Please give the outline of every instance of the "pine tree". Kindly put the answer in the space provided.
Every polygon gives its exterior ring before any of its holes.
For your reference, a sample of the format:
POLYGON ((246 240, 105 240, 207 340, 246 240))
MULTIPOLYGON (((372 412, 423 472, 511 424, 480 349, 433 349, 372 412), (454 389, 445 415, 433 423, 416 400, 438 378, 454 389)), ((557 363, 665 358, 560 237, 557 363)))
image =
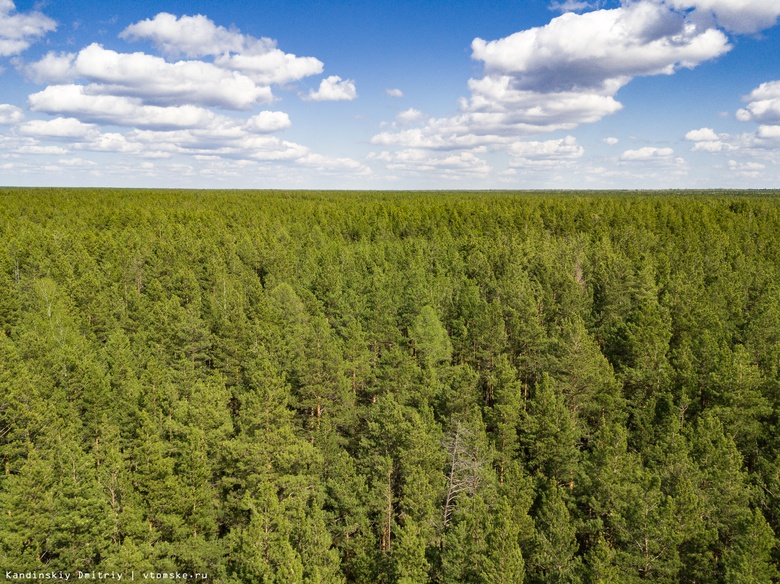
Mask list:
POLYGON ((501 505, 494 511, 492 524, 487 537, 487 548, 480 574, 481 581, 487 584, 523 584, 525 577, 525 562, 520 543, 521 526, 515 519, 515 514, 505 499, 501 505))
POLYGON ((725 567, 725 581, 749 584, 760 584, 776 582, 780 574, 773 556, 778 547, 775 535, 763 516, 758 510, 754 510, 745 523, 743 532, 737 537, 732 546, 727 549, 723 560, 725 567))
POLYGON ((426 304, 415 319, 409 331, 409 336, 421 362, 426 366, 431 367, 443 362, 448 362, 452 355, 452 345, 447 332, 438 317, 434 308, 426 304))
POLYGON ((529 401, 527 411, 520 424, 520 445, 529 470, 560 482, 572 483, 577 473, 580 455, 578 448, 580 434, 564 401, 563 396, 555 381, 546 373, 535 388, 533 398, 529 401))
POLYGON ((547 481, 543 486, 535 516, 536 530, 535 544, 528 561, 528 582, 573 583, 581 583, 581 560, 577 553, 576 529, 564 500, 561 488, 552 481, 547 481))

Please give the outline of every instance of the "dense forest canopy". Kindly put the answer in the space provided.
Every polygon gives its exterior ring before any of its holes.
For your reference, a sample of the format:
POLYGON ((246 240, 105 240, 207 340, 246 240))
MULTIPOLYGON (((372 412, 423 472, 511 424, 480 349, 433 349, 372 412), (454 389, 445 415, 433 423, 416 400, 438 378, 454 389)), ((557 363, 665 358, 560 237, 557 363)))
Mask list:
POLYGON ((677 583, 770 583, 780 579, 780 198, 774 193, 390 193, 240 192, 0 189, 0 570, 199 573, 218 583, 677 583))

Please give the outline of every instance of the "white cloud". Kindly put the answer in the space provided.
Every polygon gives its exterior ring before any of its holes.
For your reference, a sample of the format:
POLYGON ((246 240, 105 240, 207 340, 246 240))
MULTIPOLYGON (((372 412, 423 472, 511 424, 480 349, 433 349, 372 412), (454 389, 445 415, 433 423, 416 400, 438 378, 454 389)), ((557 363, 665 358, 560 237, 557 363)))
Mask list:
POLYGON ((553 10, 563 12, 576 12, 593 9, 595 7, 594 3, 583 0, 563 0, 561 1, 556 1, 551 4, 550 9, 553 10))
POLYGON ((174 153, 201 156, 221 157, 238 160, 243 159, 272 160, 297 160, 310 152, 306 147, 268 135, 249 132, 247 128, 228 120, 223 120, 223 124, 209 129, 194 129, 165 131, 149 130, 135 130, 127 134, 132 142, 143 144, 147 147, 174 153))
POLYGON ((19 54, 28 48, 33 41, 56 29, 56 22, 37 11, 17 13, 14 2, 10 0, 0 0, 0 56, 6 57, 19 54))
POLYGON ((751 121, 771 125, 780 125, 780 81, 770 81, 772 82, 763 83, 749 94, 742 99, 748 103, 746 107, 738 111, 736 116, 738 120, 747 122, 751 121))
POLYGON ((599 10, 582 14, 566 13, 544 26, 533 28, 491 42, 478 38, 472 42, 472 57, 484 63, 485 76, 469 80, 470 98, 460 100, 461 113, 450 118, 431 119, 421 129, 379 134, 371 141, 376 144, 446 149, 468 147, 478 144, 507 144, 518 137, 561 130, 570 130, 581 124, 595 122, 622 109, 616 98, 617 92, 635 77, 674 73, 682 68, 692 68, 703 62, 718 57, 731 49, 728 39, 721 31, 698 24, 692 17, 672 10, 660 1, 640 0, 609 10, 599 10))
POLYGON ((765 169, 766 165, 759 163, 752 162, 740 163, 734 160, 729 160, 728 165, 730 169, 756 171, 765 169))
POLYGON ((23 70, 28 78, 38 84, 53 83, 63 83, 72 79, 78 75, 74 68, 74 62, 76 55, 72 53, 61 53, 49 52, 40 60, 26 65, 23 70))
POLYGON ((22 110, 15 106, 8 104, 0 104, 0 125, 9 125, 16 124, 22 121, 24 117, 22 110))
POLYGON ((244 129, 251 133, 266 133, 273 132, 288 128, 292 125, 288 114, 284 112, 263 111, 258 114, 248 119, 244 125, 244 129))
POLYGON ((171 64, 161 58, 143 53, 122 54, 93 43, 75 55, 58 55, 50 54, 28 68, 29 74, 38 81, 55 81, 82 78, 92 82, 89 88, 90 94, 136 97, 155 105, 167 105, 185 103, 234 109, 247 109, 257 102, 270 101, 273 96, 269 87, 256 85, 249 77, 233 71, 227 71, 214 65, 200 61, 181 61, 171 64))
POLYGON ((89 122, 103 123, 122 126, 163 129, 170 128, 207 127, 217 121, 219 117, 207 109, 190 105, 164 107, 145 105, 138 99, 108 95, 90 94, 87 88, 79 85, 52 85, 40 92, 30 95, 28 99, 31 111, 41 112, 72 117, 89 122))
POLYGON ((152 18, 130 25, 119 36, 131 40, 149 40, 166 55, 174 57, 182 55, 189 57, 215 56, 214 64, 221 68, 243 73, 258 83, 267 85, 288 83, 308 76, 323 73, 323 63, 314 57, 298 57, 284 52, 277 48, 276 41, 268 38, 256 38, 216 25, 209 19, 202 15, 177 17, 167 13, 161 13, 152 18))
POLYGON ((101 152, 110 152, 128 154, 142 154, 146 151, 145 146, 137 142, 128 141, 126 137, 119 133, 112 132, 101 134, 92 140, 82 145, 81 149, 90 151, 101 152))
POLYGON ((310 90, 307 99, 311 101, 350 101, 356 99, 357 95, 354 81, 348 79, 343 81, 339 76, 334 75, 322 80, 317 91, 310 90))
POLYGON ((702 141, 698 142, 692 147, 692 151, 697 152, 703 152, 714 153, 735 150, 735 146, 726 142, 718 140, 712 141, 702 141))
POLYGON ((262 84, 274 84, 281 85, 296 81, 308 76, 320 74, 323 70, 323 63, 317 59, 310 57, 303 58, 284 53, 278 49, 273 49, 260 54, 222 55, 215 58, 215 64, 220 67, 239 72, 262 84))
POLYGON ((372 145, 387 146, 397 146, 409 148, 419 148, 439 150, 445 150, 468 149, 488 144, 507 143, 512 141, 511 136, 499 137, 488 135, 481 135, 471 131, 470 120, 469 116, 459 116, 452 118, 445 118, 431 119, 425 127, 408 129, 396 132, 383 132, 372 137, 371 141, 372 145))
POLYGON ((20 126, 19 130, 21 134, 38 137, 61 138, 77 138, 81 139, 100 134, 97 126, 90 124, 86 124, 74 118, 56 118, 51 120, 32 120, 20 126))
POLYGON ((69 153, 69 150, 61 146, 45 145, 34 144, 26 144, 14 150, 15 153, 20 154, 49 155, 61 155, 69 153))
POLYGON ((702 141, 715 141, 719 140, 719 137, 712 128, 702 128, 701 129, 689 131, 685 136, 685 139, 689 141, 693 141, 697 142, 702 141))
POLYGON ((391 97, 401 98, 405 96, 404 95, 403 93, 400 89, 394 88, 386 90, 386 94, 391 97))
POLYGON ((345 171, 361 176, 368 176, 372 174, 371 169, 352 159, 341 157, 330 157, 315 153, 309 153, 301 158, 297 161, 299 165, 317 170, 318 172, 328 174, 333 173, 340 174, 345 171))
POLYGON ((762 139, 775 140, 780 139, 780 125, 763 125, 759 127, 757 134, 758 138, 762 139))
MULTIPOLYGON (((181 113, 180 108, 157 108, 119 101, 105 101, 105 96, 99 97, 97 102, 81 102, 80 87, 75 86, 76 91, 59 97, 73 109, 79 109, 89 117, 111 117, 115 125, 128 125, 134 129, 124 132, 103 132, 98 125, 86 123, 76 118, 60 117, 49 120, 34 120, 18 124, 15 130, 5 135, 0 134, 0 151, 15 156, 32 155, 72 155, 76 152, 96 152, 150 159, 178 158, 184 160, 189 157, 197 168, 196 174, 206 176, 212 170, 222 177, 222 169, 230 168, 235 177, 243 176, 236 170, 241 167, 270 170, 276 167, 278 176, 288 180, 303 173, 315 176, 368 177, 371 169, 352 158, 323 156, 302 145, 267 134, 290 125, 289 116, 283 112, 264 111, 245 120, 215 116, 207 123, 173 129, 167 118, 181 113), (149 115, 148 124, 136 118, 149 115), (129 116, 135 124, 123 124, 129 116), (211 161, 204 167, 202 161, 211 161)), ((60 159, 59 165, 70 168, 82 167, 76 157, 60 159)), ((38 105, 42 95, 31 101, 38 105)), ((186 164, 181 167, 194 168, 186 164)))
MULTIPOLYGON (((770 81, 760 85, 742 99, 747 103, 746 107, 737 111, 736 116, 739 121, 758 123, 758 127, 755 131, 738 134, 718 133, 708 127, 686 133, 686 139, 696 142, 691 150, 713 153, 731 152, 741 156, 770 161, 774 164, 780 162, 780 81, 770 81)), ((746 169, 751 172, 756 169, 746 169)))
POLYGON ((426 150, 414 149, 407 149, 397 152, 390 152, 372 153, 368 158, 384 162, 387 169, 415 174, 423 174, 452 179, 477 175, 483 176, 488 174, 491 169, 487 162, 470 152, 450 153, 432 153, 426 150))
POLYGON ((728 152, 744 157, 756 158, 764 160, 774 160, 780 152, 778 140, 780 140, 780 126, 762 125, 756 131, 737 134, 719 133, 710 128, 704 128, 690 131, 685 135, 686 140, 693 141, 692 151, 710 153, 714 154, 728 152))
POLYGON ((630 184, 640 186, 648 184, 654 184, 658 186, 673 186, 689 173, 690 167, 685 159, 676 155, 672 148, 647 146, 635 149, 625 150, 616 160, 616 164, 612 168, 613 173, 600 174, 602 178, 618 179, 624 184, 630 184))
POLYGON ((63 159, 58 160, 58 164, 69 167, 79 167, 86 168, 90 167, 97 166, 96 162, 82 158, 74 157, 75 158, 63 159))
POLYGON ((615 137, 606 137, 601 141, 611 146, 613 146, 619 143, 619 139, 615 137))
POLYGON ((714 153, 736 150, 737 146, 733 142, 732 137, 727 134, 718 134, 711 128, 706 127, 687 132, 685 136, 685 140, 695 142, 692 151, 714 153))
POLYGON ((601 10, 580 15, 569 13, 552 20, 548 25, 520 32, 499 40, 488 42, 478 38, 472 42, 474 58, 483 61, 489 75, 512 75, 514 88, 550 92, 584 89, 613 93, 617 84, 621 86, 634 77, 642 75, 669 74, 680 68, 690 68, 724 53, 730 48, 724 34, 714 29, 701 29, 682 15, 652 2, 635 2, 613 10, 601 10))
POLYGON ((668 160, 672 158, 674 154, 673 148, 644 147, 636 150, 627 150, 621 155, 620 159, 623 161, 643 161, 664 160, 668 160))
MULTIPOLYGON (((172 60, 142 52, 122 53, 92 44, 74 53, 50 53, 23 68, 30 79, 39 83, 54 83, 28 97, 29 109, 58 117, 48 122, 37 121, 20 128, 20 133, 50 140, 70 139, 74 147, 83 150, 120 153, 155 158, 178 156, 209 156, 239 160, 279 161, 296 163, 312 153, 304 146, 263 135, 291 127, 291 119, 285 111, 262 111, 241 121, 215 112, 214 108, 247 110, 259 103, 273 101, 271 85, 283 84, 322 72, 323 62, 311 57, 297 57, 279 50, 274 40, 243 35, 237 30, 217 26, 203 15, 178 17, 159 13, 154 19, 142 21, 126 28, 120 36, 129 40, 148 40, 172 60), (92 124, 117 126, 131 129, 128 133, 104 130, 92 124)), ((348 81, 325 88, 343 94, 354 91, 354 82, 348 81)))
POLYGON ((510 165, 515 167, 524 166, 559 166, 563 164, 569 164, 583 156, 585 149, 578 144, 573 136, 568 136, 562 139, 545 141, 532 141, 516 142, 509 145, 507 151, 510 156, 510 165))
POLYGON ((167 131, 139 130, 132 131, 127 135, 130 141, 158 151, 189 155, 199 160, 229 160, 236 163, 243 161, 257 161, 267 163, 290 164, 324 173, 338 170, 350 174, 367 172, 367 168, 351 158, 336 158, 319 155, 302 145, 259 132, 265 124, 277 124, 284 119, 279 112, 266 112, 269 116, 256 115, 253 123, 240 125, 226 121, 220 126, 205 130, 195 129, 167 131))
POLYGON ((727 166, 728 169, 739 177, 750 178, 757 178, 761 176, 766 168, 765 164, 754 162, 739 162, 735 160, 729 160, 727 166))
POLYGON ((176 17, 175 15, 167 13, 159 13, 152 19, 143 20, 129 26, 120 33, 120 38, 131 40, 150 40, 159 50, 171 56, 180 56, 197 57, 220 54, 226 52, 240 52, 244 49, 245 37, 236 31, 231 31, 215 24, 208 18, 202 15, 176 17))
POLYGON ((774 26, 780 16, 780 4, 774 0, 666 0, 671 6, 681 9, 694 9, 698 12, 708 12, 712 14, 720 26, 734 33, 754 33, 774 26))
POLYGON ((396 115, 396 119, 398 123, 403 124, 408 124, 417 122, 421 121, 425 117, 423 113, 415 108, 410 108, 396 115))

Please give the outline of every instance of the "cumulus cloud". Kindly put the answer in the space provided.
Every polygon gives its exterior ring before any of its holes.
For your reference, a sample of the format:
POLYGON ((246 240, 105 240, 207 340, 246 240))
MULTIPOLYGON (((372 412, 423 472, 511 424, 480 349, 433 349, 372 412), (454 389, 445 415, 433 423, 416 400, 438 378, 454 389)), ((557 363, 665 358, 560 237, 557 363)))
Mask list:
POLYGON ((90 167, 97 166, 96 162, 77 157, 72 158, 58 160, 58 164, 68 167, 77 167, 86 168, 90 167))
POLYGON ((54 83, 64 83, 76 77, 77 73, 74 69, 74 61, 76 56, 72 53, 63 53, 49 52, 41 60, 25 65, 24 71, 29 80, 39 84, 54 83))
POLYGON ((487 175, 491 169, 487 162, 471 152, 449 153, 433 153, 425 150, 415 149, 406 149, 398 152, 390 152, 372 153, 368 158, 383 162, 388 169, 406 173, 431 175, 446 178, 460 178, 466 176, 487 175))
POLYGON ((711 14, 716 20, 718 25, 734 33, 754 33, 774 26, 780 16, 780 4, 772 0, 665 0, 673 7, 684 10, 693 9, 697 11, 711 14))
POLYGON ((52 85, 40 92, 29 95, 28 102, 31 110, 56 115, 72 117, 89 122, 135 127, 164 129, 182 127, 207 127, 219 119, 217 115, 205 108, 189 105, 163 107, 143 104, 140 99, 101 94, 91 94, 85 86, 71 85, 52 85))
POLYGON ((735 150, 736 146, 726 141, 716 140, 708 141, 702 141, 696 142, 692 148, 692 151, 697 152, 703 152, 714 153, 735 150))
MULTIPOLYGON (((157 159, 178 157, 228 162, 232 169, 244 164, 286 165, 321 173, 330 167, 352 175, 366 172, 369 168, 351 159, 320 156, 305 146, 270 135, 293 125, 287 112, 265 110, 241 119, 215 110, 250 110, 258 104, 275 100, 271 88, 322 73, 323 63, 314 57, 301 57, 283 52, 271 38, 256 38, 216 25, 204 15, 178 17, 163 13, 127 27, 120 36, 128 41, 149 41, 166 58, 144 52, 121 53, 94 43, 76 52, 51 52, 22 68, 32 82, 50 85, 28 96, 29 110, 54 116, 49 120, 34 120, 23 125, 22 111, 12 106, 0 107, 0 122, 16 125, 14 152, 60 154, 84 151, 112 153, 157 159)), ((312 99, 354 99, 356 95, 354 81, 329 76, 312 99)))
MULTIPOLYGON (((147 40, 170 59, 185 58, 173 61, 142 52, 121 53, 94 43, 75 53, 50 53, 24 68, 28 78, 38 83, 53 84, 29 97, 30 108, 35 111, 77 118, 89 123, 103 123, 146 129, 209 128, 225 124, 211 108, 247 110, 258 104, 273 101, 272 85, 280 85, 322 72, 323 63, 312 57, 300 57, 280 51, 273 39, 252 37, 217 25, 203 15, 177 17, 165 12, 129 26, 119 36, 128 40, 147 40)), ((246 131, 252 133, 274 132, 291 126, 289 117, 281 112, 262 112, 246 121, 246 131)), ((329 77, 313 99, 351 99, 355 97, 354 82, 329 77)))
POLYGON ((24 117, 22 110, 15 106, 8 104, 0 104, 0 125, 9 125, 16 124, 22 121, 24 117))
POLYGON ((307 99, 311 101, 350 101, 358 98, 354 81, 349 79, 343 80, 338 76, 334 75, 322 80, 317 91, 310 90, 307 99))
POLYGON ((400 89, 394 88, 386 90, 386 94, 391 97, 401 98, 405 96, 404 95, 403 93, 400 89))
POLYGON ((729 153, 750 158, 773 159, 777 158, 778 148, 778 140, 780 140, 780 126, 760 126, 757 131, 736 134, 724 133, 717 133, 708 128, 690 131, 686 135, 686 139, 694 142, 692 152, 703 152, 715 154, 720 153, 729 153))
POLYGON ((514 89, 553 92, 586 89, 609 94, 632 78, 641 75, 670 74, 680 68, 691 68, 703 61, 719 56, 729 49, 728 41, 723 33, 713 29, 701 29, 682 15, 652 2, 636 2, 611 10, 600 10, 580 15, 569 13, 552 20, 548 25, 524 31, 490 42, 477 38, 472 44, 474 58, 483 61, 488 75, 510 75, 514 89))
POLYGON ((649 181, 658 185, 666 184, 671 186, 673 177, 675 181, 688 174, 690 167, 685 159, 676 155, 673 149, 669 147, 658 147, 649 146, 626 150, 619 156, 613 169, 617 171, 614 176, 619 177, 624 181, 640 185, 649 181))
POLYGON ((696 130, 692 130, 686 133, 685 139, 695 143, 691 150, 695 152, 707 152, 712 153, 730 151, 738 149, 738 146, 734 142, 732 137, 728 134, 718 134, 711 128, 704 127, 696 130))
POLYGON ((598 7, 593 4, 600 4, 601 2, 594 3, 583 0, 562 0, 553 2, 550 6, 551 10, 563 12, 577 12, 592 9, 598 7))
POLYGON ((74 118, 57 118, 49 120, 33 120, 19 126, 19 133, 31 136, 55 138, 85 138, 91 136, 95 136, 100 133, 96 125, 90 124, 86 124, 74 118))
POLYGON ((20 154, 49 155, 59 155, 66 154, 69 152, 66 148, 59 146, 33 144, 25 144, 15 149, 13 153, 20 154))
POLYGON ((141 143, 128 140, 123 134, 113 132, 104 133, 85 143, 77 146, 79 149, 97 152, 108 152, 143 155, 148 154, 158 157, 156 151, 149 150, 141 143))
POLYGON ((371 172, 370 168, 351 158, 323 156, 305 146, 265 133, 288 124, 289 119, 284 112, 262 112, 245 121, 223 117, 217 118, 211 126, 175 129, 132 129, 125 132, 103 132, 98 125, 84 123, 76 119, 62 117, 49 120, 34 120, 17 126, 16 131, 7 139, 0 138, 4 150, 16 154, 59 155, 87 152, 115 153, 132 156, 138 159, 161 159, 177 157, 189 157, 199 163, 209 161, 210 167, 215 168, 225 163, 235 169, 241 166, 262 164, 269 168, 274 167, 303 170, 323 175, 337 173, 342 176, 368 176, 371 172))
POLYGON ((632 150, 627 150, 621 155, 620 159, 623 161, 643 161, 668 160, 672 158, 674 154, 674 150, 671 148, 642 147, 644 148, 632 150))
POLYGON ((323 72, 323 62, 313 57, 301 57, 281 51, 273 39, 257 38, 218 26, 205 16, 201 15, 177 17, 167 13, 161 13, 152 18, 130 25, 119 36, 129 40, 148 40, 167 56, 174 57, 183 56, 192 58, 214 56, 214 64, 224 69, 240 72, 261 84, 284 84, 323 72))
POLYGON ((282 85, 299 80, 305 77, 320 74, 323 70, 323 63, 317 59, 310 57, 303 58, 284 53, 278 49, 274 48, 260 54, 226 54, 216 57, 214 63, 223 68, 239 72, 249 77, 258 83, 282 85))
POLYGON ((753 178, 759 176, 769 163, 773 166, 780 164, 780 81, 770 81, 760 85, 743 98, 746 103, 746 107, 737 111, 736 118, 742 122, 759 124, 755 130, 738 133, 717 132, 712 128, 700 128, 686 132, 685 139, 694 143, 691 150, 715 155, 727 153, 731 156, 740 157, 746 161, 740 162, 730 160, 727 167, 742 176, 753 178))
POLYGON ((763 83, 743 98, 746 103, 746 107, 736 111, 736 118, 743 122, 751 122, 759 124, 757 130, 737 135, 719 134, 717 142, 697 142, 696 147, 710 152, 735 151, 752 156, 765 157, 778 150, 778 140, 780 140, 780 80, 763 83), (723 148, 715 147, 723 143, 723 148))
POLYGON ((200 61, 181 61, 171 64, 161 58, 143 53, 125 54, 106 49, 97 44, 91 44, 76 55, 50 54, 28 68, 31 76, 36 80, 50 82, 66 81, 82 78, 93 83, 89 88, 89 93, 141 98, 149 104, 162 105, 186 103, 235 109, 247 109, 257 102, 270 101, 272 96, 270 87, 257 85, 247 76, 200 61))
POLYGON ((757 138, 762 139, 775 140, 780 139, 780 126, 776 125, 763 125, 759 127, 757 134, 757 138))
POLYGON ((698 142, 701 141, 715 141, 719 140, 719 137, 712 128, 705 128, 707 127, 696 130, 692 130, 685 134, 685 138, 686 140, 698 142))
POLYGON ((738 120, 748 122, 756 122, 771 125, 780 125, 780 81, 770 81, 772 82, 763 83, 742 99, 747 102, 747 106, 737 112, 736 116, 738 120))
POLYGON ((244 125, 244 129, 251 133, 265 133, 274 132, 288 128, 292 125, 288 114, 284 112, 264 111, 248 119, 244 125))
POLYGON ((431 119, 422 128, 391 133, 387 132, 374 136, 374 144, 421 148, 457 148, 483 144, 508 144, 523 136, 562 130, 570 130, 581 124, 594 122, 623 109, 616 97, 618 91, 635 77, 673 73, 683 68, 690 68, 726 53, 731 47, 725 34, 715 28, 702 25, 688 14, 676 11, 659 1, 626 2, 619 8, 577 14, 570 12, 553 19, 547 25, 522 31, 501 39, 489 41, 478 38, 472 42, 472 58, 485 63, 483 78, 469 80, 470 97, 461 101, 459 114, 450 118, 431 119))
POLYGON ((760 163, 752 162, 747 162, 741 163, 734 160, 729 160, 728 167, 733 170, 748 171, 759 171, 765 169, 766 165, 760 163))
POLYGON ((726 167, 730 172, 738 177, 754 179, 760 177, 765 174, 766 165, 762 163, 750 161, 742 162, 733 159, 728 161, 726 167))
POLYGON ((403 124, 408 124, 417 122, 421 121, 425 117, 423 113, 415 108, 410 108, 396 115, 396 119, 398 123, 403 124))
POLYGON ((602 140, 602 141, 607 144, 611 146, 613 146, 619 143, 619 139, 615 137, 607 137, 602 140))
POLYGON ((318 155, 305 146, 264 133, 285 123, 289 120, 283 112, 262 112, 245 123, 222 117, 210 128, 197 128, 164 130, 156 129, 134 129, 125 134, 105 133, 76 145, 79 150, 129 153, 148 158, 161 158, 179 155, 190 156, 199 161, 228 161, 232 164, 251 163, 284 164, 321 172, 337 170, 349 174, 362 174, 368 172, 368 168, 356 161, 348 158, 335 158, 318 155))
POLYGON ((178 56, 197 57, 220 54, 226 52, 241 52, 245 46, 245 37, 237 31, 215 25, 210 19, 203 15, 187 16, 178 17, 169 13, 159 13, 154 18, 140 21, 125 28, 120 34, 120 38, 131 40, 149 40, 160 50, 170 56, 178 56))
POLYGON ((481 135, 473 131, 470 116, 458 116, 453 118, 443 118, 431 119, 424 128, 415 128, 393 132, 382 132, 372 137, 371 144, 381 146, 392 146, 441 150, 469 149, 489 144, 508 143, 512 141, 511 135, 500 137, 489 135, 481 135))
POLYGON ((359 176, 368 176, 372 174, 371 169, 352 159, 343 157, 332 157, 314 153, 308 153, 297 161, 302 166, 314 169, 321 173, 326 174, 336 173, 340 175, 342 172, 347 171, 359 176))
POLYGON ((562 139, 543 141, 528 141, 514 142, 507 147, 507 151, 510 156, 510 165, 515 167, 524 166, 559 166, 563 164, 569 164, 583 156, 585 149, 579 145, 573 136, 568 136, 562 139))
POLYGON ((0 0, 0 56, 6 57, 20 54, 25 50, 35 41, 47 33, 56 30, 56 23, 52 19, 37 11, 18 13, 13 0, 0 0))

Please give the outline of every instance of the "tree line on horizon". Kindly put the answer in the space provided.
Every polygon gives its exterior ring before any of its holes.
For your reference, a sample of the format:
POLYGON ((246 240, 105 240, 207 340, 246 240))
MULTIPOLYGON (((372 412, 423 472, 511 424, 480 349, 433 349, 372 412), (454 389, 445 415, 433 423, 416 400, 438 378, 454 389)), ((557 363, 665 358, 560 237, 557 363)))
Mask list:
POLYGON ((217 583, 583 583, 769 583, 780 581, 780 202, 775 193, 362 193, 4 189, 0 199, 0 570, 206 572, 217 583))

